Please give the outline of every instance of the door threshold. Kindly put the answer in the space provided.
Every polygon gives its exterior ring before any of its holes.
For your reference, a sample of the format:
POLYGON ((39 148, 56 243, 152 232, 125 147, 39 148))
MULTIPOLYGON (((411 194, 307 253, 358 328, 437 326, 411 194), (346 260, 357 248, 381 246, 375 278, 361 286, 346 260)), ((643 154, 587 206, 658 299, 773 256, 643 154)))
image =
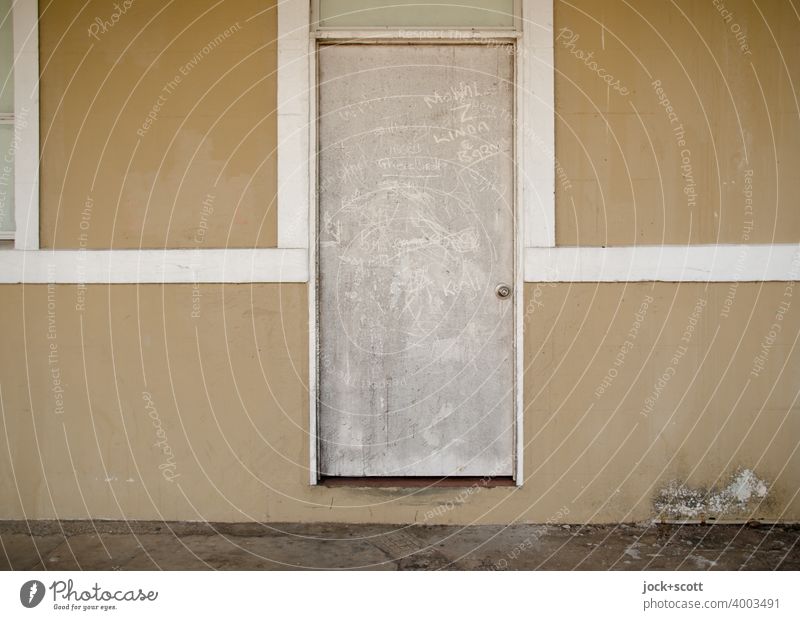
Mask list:
POLYGON ((483 488, 504 487, 514 487, 515 483, 512 476, 490 477, 467 476, 439 477, 416 476, 412 477, 390 477, 376 476, 374 477, 320 477, 320 484, 329 487, 347 487, 380 488, 396 487, 405 488, 426 488, 430 487, 449 488, 479 487, 483 488))

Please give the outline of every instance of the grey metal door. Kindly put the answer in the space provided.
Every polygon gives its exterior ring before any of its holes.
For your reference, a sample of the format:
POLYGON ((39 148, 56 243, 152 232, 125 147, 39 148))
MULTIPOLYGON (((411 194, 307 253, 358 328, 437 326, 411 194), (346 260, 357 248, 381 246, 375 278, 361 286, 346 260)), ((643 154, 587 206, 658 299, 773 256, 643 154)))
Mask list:
POLYGON ((318 421, 320 474, 327 476, 512 476, 514 456, 514 273, 513 54, 507 45, 445 44, 373 45, 322 45, 318 57, 318 274, 317 291, 319 366, 318 421))

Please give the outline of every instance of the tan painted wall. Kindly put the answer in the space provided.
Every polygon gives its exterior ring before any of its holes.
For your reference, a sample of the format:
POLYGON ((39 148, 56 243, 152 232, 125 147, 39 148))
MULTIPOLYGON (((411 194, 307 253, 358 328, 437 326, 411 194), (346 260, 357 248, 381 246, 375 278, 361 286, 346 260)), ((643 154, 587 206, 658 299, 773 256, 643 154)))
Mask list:
MULTIPOLYGON (((800 475, 798 394, 800 317, 786 284, 674 284, 526 285, 525 352, 525 485, 521 489, 402 491, 311 488, 308 483, 307 290, 306 285, 32 286, 0 286, 0 405, 0 518, 82 518, 464 522, 627 521, 654 517, 696 517, 701 510, 726 518, 800 519, 797 485, 800 475), (675 482, 690 489, 676 494, 675 482)), ((222 4, 203 15, 212 2, 175 3, 146 23, 164 4, 142 0, 96 41, 86 32, 95 19, 111 17, 103 2, 42 2, 42 243, 47 247, 275 246, 275 78, 275 10, 245 21, 265 4, 256 0, 222 4), (238 22, 240 27, 208 53, 165 101, 143 137, 137 135, 164 86, 204 45, 238 22), (200 243, 195 236, 203 221, 209 226, 200 243), (202 203, 215 190, 211 212, 202 203)), ((608 92, 596 74, 557 44, 557 156, 572 189, 558 185, 558 242, 592 244, 798 241, 800 218, 790 199, 797 194, 797 121, 779 53, 758 13, 745 2, 729 2, 739 23, 747 25, 753 55, 745 61, 712 3, 678 2, 690 21, 666 3, 635 3, 674 47, 689 77, 643 20, 619 2, 556 3, 556 30, 567 26, 580 36, 575 48, 589 51, 632 89, 627 97, 608 92), (660 78, 688 133, 700 201, 688 209, 669 122, 649 85, 660 78), (744 169, 753 168, 754 228, 744 240, 744 169), (714 62, 698 62, 708 53, 691 24, 702 32, 729 81, 731 98, 714 62), (735 125, 738 110, 745 139, 735 125)), ((786 59, 798 54, 784 3, 759 4, 786 59)))
POLYGON ((797 242, 800 238, 800 211, 797 207, 800 127, 797 86, 800 81, 800 39, 797 35, 797 16, 790 3, 773 1, 726 0, 720 3, 731 12, 728 22, 710 0, 627 2, 620 0, 581 0, 555 3, 556 125, 556 154, 565 176, 557 184, 556 240, 562 245, 593 245, 797 242), (696 199, 694 206, 684 191, 690 183, 683 176, 681 151, 687 149, 696 199), (652 83, 659 79, 677 119, 672 123, 652 83), (752 184, 753 215, 746 212, 744 184, 752 184), (594 69, 619 80, 618 89, 610 88, 594 69), (678 146, 676 128, 684 127, 686 145, 678 146))
POLYGON ((41 240, 43 247, 67 248, 252 247, 276 246, 276 54, 277 18, 273 2, 242 0, 221 3, 208 0, 168 3, 152 0, 138 0, 112 25, 113 4, 105 1, 46 0, 40 3, 41 123, 41 240))
MULTIPOLYGON (((800 316, 783 284, 741 284, 732 294, 729 285, 530 285, 526 286, 525 387, 525 486, 520 489, 405 491, 313 488, 308 485, 308 429, 306 288, 302 285, 170 286, 90 286, 86 292, 84 310, 76 311, 76 286, 0 288, 0 321, 18 327, 3 334, 6 344, 0 352, 0 381, 4 414, 0 455, 0 518, 112 518, 157 519, 483 522, 548 521, 560 511, 566 521, 629 521, 655 516, 654 501, 674 481, 712 490, 712 498, 724 504, 733 477, 747 483, 750 470, 769 487, 764 499, 751 484, 751 503, 724 505, 720 516, 799 520, 797 481, 800 474, 798 393, 800 316), (791 303, 758 377, 748 374, 783 300, 791 303), (671 363, 699 300, 706 301, 681 360, 671 363), (650 413, 641 411, 656 382, 672 366, 676 367, 650 413), (599 398, 594 393, 611 367, 619 373, 599 398), (624 341, 633 341, 619 368, 613 364, 624 341), (64 392, 57 404, 55 378, 64 392)), ((665 515, 676 516, 687 497, 667 498, 665 515)))
MULTIPOLYGON (((560 245, 622 245, 635 243, 796 242, 800 237, 800 211, 792 206, 800 186, 796 145, 800 130, 796 89, 800 42, 793 28, 796 18, 789 3, 728 0, 729 21, 708 1, 628 3, 618 0, 583 0, 577 3, 555 2, 556 57, 556 153, 560 166, 557 188, 557 238, 560 245), (684 193, 688 183, 681 171, 683 148, 688 149, 695 200, 684 193), (659 79, 677 117, 672 123, 651 83, 659 79), (745 206, 745 183, 752 192, 752 216, 745 206), (684 126, 686 146, 677 145, 676 127, 684 126), (610 89, 594 68, 620 82, 610 89), (577 56, 592 53, 595 67, 577 56)), ((42 238, 43 247, 179 247, 274 246, 276 242, 275 94, 276 12, 257 0, 217 3, 205 0, 190 5, 139 0, 114 25, 102 31, 95 20, 111 20, 110 6, 99 0, 41 2, 42 238), (232 26, 235 30, 205 55, 202 48, 232 26), (183 80, 172 93, 162 90, 177 74, 183 80), (180 71, 200 52, 201 60, 183 76, 180 71), (143 129, 152 111, 158 118, 143 129), (81 229, 84 217, 90 217, 90 227, 81 229)))

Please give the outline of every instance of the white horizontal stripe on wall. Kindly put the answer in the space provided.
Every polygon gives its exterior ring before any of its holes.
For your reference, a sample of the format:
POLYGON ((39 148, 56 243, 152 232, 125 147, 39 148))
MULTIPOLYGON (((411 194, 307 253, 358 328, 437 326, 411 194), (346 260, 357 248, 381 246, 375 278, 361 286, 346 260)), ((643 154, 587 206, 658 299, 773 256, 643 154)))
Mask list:
POLYGON ((704 245, 682 246, 641 246, 606 248, 588 247, 525 248, 524 274, 526 282, 626 282, 649 281, 684 282, 785 281, 796 281, 800 272, 800 244, 777 244, 773 245, 704 245))
MULTIPOLYGON (((0 251, 0 283, 107 283, 111 284, 221 282, 235 283, 264 282, 307 282, 309 278, 308 250, 271 248, 267 249, 78 250, 0 251)), ((525 248, 524 279, 528 282, 638 282, 655 281, 678 282, 789 281, 800 280, 800 245, 792 244, 771 245, 642 246, 607 248, 583 247, 525 248)))
POLYGON ((138 283, 193 283, 308 282, 308 252, 304 249, 275 249, 131 250, 42 250, 34 251, 6 250, 0 251, 0 283, 111 283, 115 284, 138 283))

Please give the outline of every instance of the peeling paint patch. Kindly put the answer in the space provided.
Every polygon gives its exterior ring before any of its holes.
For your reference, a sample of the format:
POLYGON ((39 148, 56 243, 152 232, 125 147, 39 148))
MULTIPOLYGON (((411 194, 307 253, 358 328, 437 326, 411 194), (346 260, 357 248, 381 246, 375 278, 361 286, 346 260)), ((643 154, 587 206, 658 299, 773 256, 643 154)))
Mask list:
POLYGON ((636 560, 641 560, 641 554, 639 548, 640 546, 638 542, 634 542, 625 549, 624 554, 636 560))
POLYGON ((740 469, 731 478, 727 486, 719 488, 690 487, 678 481, 673 481, 660 490, 654 501, 654 510, 660 518, 679 519, 695 519, 748 516, 768 496, 769 484, 760 478, 750 469, 740 469))
POLYGON ((688 556, 687 555, 687 559, 692 561, 696 566, 699 570, 706 570, 714 567, 718 564, 715 560, 710 560, 702 556, 693 554, 688 556))

